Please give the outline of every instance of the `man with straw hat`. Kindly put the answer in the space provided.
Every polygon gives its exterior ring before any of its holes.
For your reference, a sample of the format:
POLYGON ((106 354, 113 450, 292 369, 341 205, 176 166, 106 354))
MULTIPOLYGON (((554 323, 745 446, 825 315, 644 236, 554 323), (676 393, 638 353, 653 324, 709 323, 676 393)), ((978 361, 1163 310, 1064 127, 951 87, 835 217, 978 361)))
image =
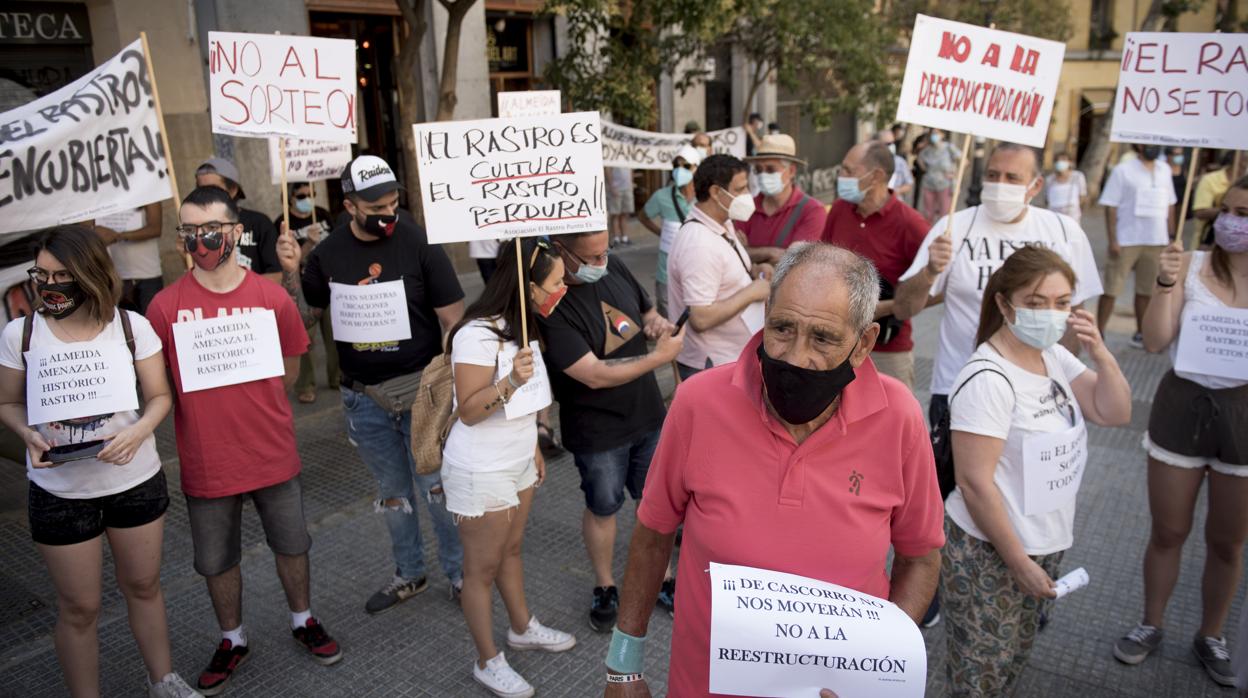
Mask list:
POLYGON ((796 156, 796 144, 791 136, 784 134, 772 134, 762 137, 754 155, 746 158, 758 180, 760 192, 755 198, 755 213, 737 229, 746 237, 751 261, 758 263, 777 263, 787 247, 797 241, 818 241, 826 222, 826 211, 821 202, 805 193, 796 184, 797 166, 807 164, 796 156))

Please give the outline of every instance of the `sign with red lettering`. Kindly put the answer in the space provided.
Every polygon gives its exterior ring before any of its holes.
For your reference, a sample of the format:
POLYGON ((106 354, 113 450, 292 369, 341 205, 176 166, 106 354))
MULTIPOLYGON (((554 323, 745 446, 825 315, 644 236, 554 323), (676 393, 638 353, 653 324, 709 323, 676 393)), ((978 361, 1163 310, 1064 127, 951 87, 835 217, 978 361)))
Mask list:
POLYGON ((1111 141, 1248 150, 1248 33, 1127 33, 1123 49, 1111 133, 1111 141))
POLYGON ((602 129, 598 111, 484 120, 413 124, 423 207, 429 243, 442 243, 606 230, 606 217, 602 129))
POLYGON ((1059 42, 920 15, 916 16, 896 120, 952 131, 1039 147, 1045 143, 1066 45, 1059 42))
POLYGON ((239 136, 287 136, 319 141, 357 142, 355 41, 297 36, 217 32, 209 32, 210 107, 213 132, 239 136))

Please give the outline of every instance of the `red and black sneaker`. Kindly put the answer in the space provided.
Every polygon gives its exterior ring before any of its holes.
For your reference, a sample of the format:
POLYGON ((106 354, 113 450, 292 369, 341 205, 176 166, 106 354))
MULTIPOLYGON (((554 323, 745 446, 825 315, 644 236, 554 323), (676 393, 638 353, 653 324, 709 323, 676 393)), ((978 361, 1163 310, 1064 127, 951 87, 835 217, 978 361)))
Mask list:
POLYGON ((214 696, 223 692, 227 683, 236 669, 241 665, 248 656, 249 650, 246 645, 236 646, 228 639, 223 639, 214 653, 209 665, 200 675, 197 684, 198 691, 205 696, 214 696))
POLYGON ((331 665, 339 661, 342 657, 342 652, 337 642, 331 638, 316 618, 309 618, 303 628, 292 629, 292 634, 295 640, 307 649, 315 660, 323 665, 331 665))

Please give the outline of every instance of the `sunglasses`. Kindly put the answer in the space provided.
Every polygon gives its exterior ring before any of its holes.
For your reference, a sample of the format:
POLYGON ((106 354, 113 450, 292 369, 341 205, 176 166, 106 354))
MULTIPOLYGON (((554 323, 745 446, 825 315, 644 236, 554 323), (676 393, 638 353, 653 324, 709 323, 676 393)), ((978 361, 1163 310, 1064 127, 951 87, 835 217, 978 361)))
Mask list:
POLYGON ((1055 408, 1066 415, 1069 420, 1071 427, 1076 426, 1077 422, 1074 408, 1068 395, 1062 387, 1057 381, 1050 379, 1050 395, 1053 400, 1055 408))
POLYGON ((178 226, 174 229, 183 240, 187 252, 192 253, 196 252, 201 242, 206 250, 213 251, 220 249, 224 243, 224 232, 228 227, 238 224, 234 222, 225 222, 211 221, 200 225, 184 224, 178 226))
POLYGON ((534 240, 535 246, 533 252, 531 253, 528 265, 529 270, 532 271, 540 249, 548 253, 553 254, 553 249, 549 242, 541 238, 537 238, 534 240))
POLYGON ((294 199, 299 201, 311 198, 311 195, 308 193, 298 193, 293 195, 294 199))
POLYGON ((64 269, 51 272, 36 266, 31 268, 26 271, 29 278, 36 284, 45 284, 50 280, 56 283, 68 283, 74 281, 75 278, 72 273, 64 269))

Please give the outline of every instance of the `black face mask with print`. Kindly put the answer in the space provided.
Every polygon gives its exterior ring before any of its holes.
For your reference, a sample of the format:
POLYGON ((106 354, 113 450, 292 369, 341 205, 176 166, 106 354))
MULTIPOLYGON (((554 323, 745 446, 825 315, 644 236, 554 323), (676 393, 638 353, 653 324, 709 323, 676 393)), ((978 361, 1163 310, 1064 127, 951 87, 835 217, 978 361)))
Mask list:
POLYGON ((374 214, 365 215, 363 222, 356 218, 356 223, 364 233, 379 238, 392 236, 397 225, 398 220, 398 216, 393 214, 388 215, 374 214))
POLYGON ((37 291, 40 297, 44 311, 47 315, 59 320, 72 314, 80 307, 85 297, 85 293, 76 280, 62 283, 42 283, 37 285, 37 291))

